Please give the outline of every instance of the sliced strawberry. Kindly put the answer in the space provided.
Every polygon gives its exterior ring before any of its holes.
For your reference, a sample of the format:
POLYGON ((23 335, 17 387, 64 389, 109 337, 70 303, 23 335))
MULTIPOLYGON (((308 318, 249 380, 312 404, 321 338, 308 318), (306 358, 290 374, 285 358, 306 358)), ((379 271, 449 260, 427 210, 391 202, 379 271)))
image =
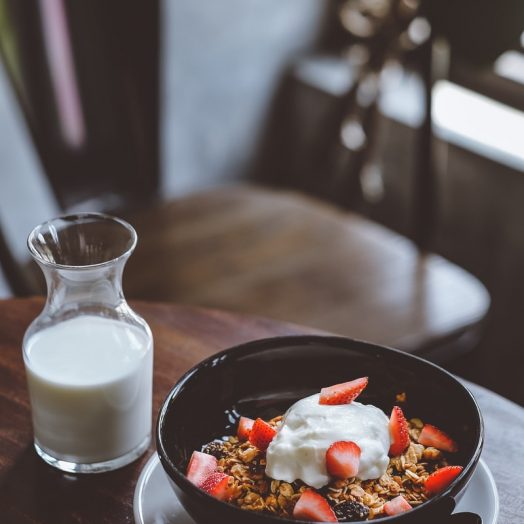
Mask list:
POLYGON ((418 439, 419 443, 425 446, 430 446, 446 452, 454 452, 458 451, 458 447, 455 441, 447 434, 438 428, 427 423, 423 428, 418 439))
POLYGON ((186 475, 189 480, 198 486, 212 473, 216 470, 218 462, 214 456, 194 450, 189 462, 186 475))
POLYGON ((389 428, 391 439, 391 445, 388 453, 392 456, 397 456, 403 453, 410 443, 409 428, 408 424, 400 407, 394 406, 390 417, 389 428))
POLYGON ((228 485, 230 476, 224 473, 220 472, 213 472, 207 477, 201 485, 201 489, 211 495, 220 500, 225 500, 229 498, 229 494, 228 485))
POLYGON ((426 491, 430 494, 434 494, 438 493, 442 491, 462 472, 463 468, 460 466, 447 466, 433 472, 425 481, 425 487, 426 491))
POLYGON ((359 466, 361 453, 361 449, 355 442, 349 441, 337 441, 330 446, 326 452, 326 467, 329 475, 340 479, 345 479, 357 476, 359 466))
POLYGON ((296 519, 317 522, 339 522, 333 510, 326 499, 312 489, 307 489, 302 493, 295 506, 293 512, 293 517, 296 519))
POLYGON ((241 416, 239 420, 237 431, 237 436, 239 440, 244 441, 248 439, 253 425, 255 420, 245 417, 241 416))
POLYGON ((276 430, 266 422, 258 417, 255 421, 249 434, 249 441, 256 447, 261 451, 265 451, 276 434, 276 430))
POLYGON ((394 515, 408 511, 412 509, 412 507, 401 494, 395 498, 385 503, 383 507, 384 512, 388 515, 394 515))
POLYGON ((368 377, 362 377, 349 382, 338 384, 321 389, 319 404, 335 405, 344 404, 349 404, 364 390, 368 383, 368 377))

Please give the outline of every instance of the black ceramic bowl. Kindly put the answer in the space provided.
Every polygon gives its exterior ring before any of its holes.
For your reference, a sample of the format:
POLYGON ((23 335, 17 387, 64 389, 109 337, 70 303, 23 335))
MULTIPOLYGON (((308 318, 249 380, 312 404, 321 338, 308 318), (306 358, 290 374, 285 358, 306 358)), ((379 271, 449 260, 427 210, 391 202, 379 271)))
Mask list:
MULTIPOLYGON (((198 524, 282 524, 295 521, 243 510, 214 498, 194 486, 185 476, 186 467, 193 450, 200 450, 202 445, 218 437, 235 433, 236 421, 240 414, 253 418, 259 417, 267 419, 282 413, 296 400, 317 392, 323 387, 364 376, 369 376, 369 385, 359 397, 359 401, 376 405, 389 415, 398 393, 406 391, 407 401, 402 407, 407 417, 419 417, 449 432, 459 444, 459 452, 453 455, 453 463, 464 467, 463 471, 444 492, 406 513, 376 521, 387 523, 410 523, 445 522, 467 485, 479 460, 483 441, 483 425, 478 406, 469 391, 448 372, 426 361, 398 351, 341 337, 307 336, 294 336, 258 340, 223 351, 205 360, 190 370, 178 381, 165 400, 159 415, 157 427, 157 451, 174 491, 184 507, 198 524)), ((464 515, 464 522, 476 522, 464 515)))

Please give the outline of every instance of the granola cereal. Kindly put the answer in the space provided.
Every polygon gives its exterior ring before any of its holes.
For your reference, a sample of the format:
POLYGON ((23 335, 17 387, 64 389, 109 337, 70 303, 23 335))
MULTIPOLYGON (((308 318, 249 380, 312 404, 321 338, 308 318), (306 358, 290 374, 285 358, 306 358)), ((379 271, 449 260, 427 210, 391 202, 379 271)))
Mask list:
MULTIPOLYGON (((262 512, 280 517, 306 520, 342 522, 370 520, 410 510, 428 500, 452 482, 463 468, 449 465, 448 454, 457 451, 457 445, 446 433, 418 418, 405 419, 400 407, 394 406, 389 420, 381 411, 386 425, 386 447, 384 451, 383 468, 378 478, 362 475, 361 449, 355 441, 330 440, 329 448, 315 458, 322 466, 325 481, 310 485, 301 480, 288 482, 268 476, 270 454, 265 454, 269 445, 277 446, 275 436, 283 437, 291 408, 286 417, 278 416, 266 422, 261 419, 252 420, 241 416, 236 436, 227 436, 204 445, 201 452, 194 452, 188 468, 188 478, 210 494, 246 511, 262 512), (202 484, 200 479, 207 476, 207 483, 202 484)), ((323 393, 304 399, 318 411, 318 405, 335 405, 339 408, 351 404, 355 397, 349 394, 357 381, 360 393, 367 383, 367 378, 351 382, 326 388, 328 394, 322 397, 323 393)), ((347 410, 359 412, 366 407, 356 403, 347 410)), ((333 413, 325 408, 320 407, 321 414, 333 413)), ((306 417, 305 426, 311 425, 311 419, 306 417)), ((373 431, 369 425, 364 425, 365 431, 373 431)), ((398 394, 397 401, 406 395, 398 394)))
MULTIPOLYGON (((342 480, 335 480, 320 490, 337 512, 337 507, 347 501, 352 501, 367 509, 369 520, 385 515, 382 508, 386 502, 402 494, 413 507, 425 502, 429 498, 424 489, 424 482, 432 472, 449 464, 444 454, 435 448, 423 446, 417 442, 415 435, 421 423, 420 419, 409 420, 410 444, 401 456, 391 458, 386 472, 380 479, 363 481, 353 478, 342 480)), ((203 447, 202 451, 208 453, 219 447, 222 456, 218 461, 218 470, 232 476, 230 481, 231 495, 230 502, 247 511, 260 511, 290 518, 297 500, 307 487, 302 481, 289 483, 271 479, 265 475, 265 453, 259 450, 248 441, 242 442, 235 436, 231 436, 222 441, 215 441, 203 447)), ((269 421, 270 425, 277 427, 283 417, 280 416, 269 421)))

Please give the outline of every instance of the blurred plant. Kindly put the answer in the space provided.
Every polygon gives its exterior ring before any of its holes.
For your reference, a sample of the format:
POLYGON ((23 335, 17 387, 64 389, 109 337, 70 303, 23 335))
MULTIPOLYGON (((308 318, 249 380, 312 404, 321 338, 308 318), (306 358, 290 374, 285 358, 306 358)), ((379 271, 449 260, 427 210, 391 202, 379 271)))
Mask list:
POLYGON ((339 138, 342 149, 336 147, 333 165, 337 166, 332 181, 330 192, 345 204, 356 195, 351 195, 357 177, 361 193, 368 202, 376 202, 381 199, 384 193, 383 189, 382 172, 376 158, 375 143, 377 116, 377 105, 386 66, 402 61, 405 63, 417 56, 417 51, 431 37, 431 27, 429 21, 420 14, 420 0, 345 0, 339 3, 338 16, 345 35, 342 39, 343 54, 355 75, 354 86, 345 98, 346 113, 341 120, 339 138))
POLYGON ((345 49, 343 53, 355 74, 355 83, 345 102, 345 113, 341 117, 338 148, 335 152, 337 169, 334 174, 331 193, 346 201, 355 198, 355 187, 359 188, 361 194, 368 203, 376 203, 385 194, 379 156, 376 151, 377 103, 388 66, 401 63, 408 68, 414 68, 423 80, 425 96, 425 115, 421 126, 417 131, 415 189, 417 195, 414 212, 416 222, 421 224, 414 236, 419 245, 425 244, 430 235, 434 219, 435 181, 432 164, 431 137, 431 90, 436 68, 443 64, 435 63, 433 43, 436 37, 444 37, 451 54, 445 59, 478 67, 491 65, 500 54, 511 48, 521 48, 521 38, 524 28, 524 0, 395 0, 341 0, 338 8, 339 24, 345 34, 339 41, 345 49))
POLYGON ((340 19, 343 25, 349 32, 358 37, 367 38, 374 36, 380 31, 391 9, 391 2, 388 0, 348 0, 342 6, 340 10, 340 19))

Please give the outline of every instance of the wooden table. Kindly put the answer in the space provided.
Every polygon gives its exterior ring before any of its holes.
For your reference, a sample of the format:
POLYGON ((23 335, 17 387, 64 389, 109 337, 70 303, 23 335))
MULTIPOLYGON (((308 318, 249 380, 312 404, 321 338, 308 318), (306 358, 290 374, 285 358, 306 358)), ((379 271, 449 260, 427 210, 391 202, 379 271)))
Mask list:
MULTIPOLYGON (((33 523, 67 524, 72 523, 133 523, 132 499, 135 485, 140 471, 154 448, 138 461, 120 470, 106 474, 87 476, 63 474, 43 463, 33 451, 30 411, 21 350, 22 336, 31 319, 37 315, 42 305, 41 299, 0 301, 0 522, 8 524, 33 523)), ((166 304, 138 302, 132 305, 149 322, 155 337, 154 401, 155 416, 163 399, 181 373, 203 358, 228 346, 263 337, 314 332, 309 328, 221 311, 166 304)), ((501 397, 476 385, 468 384, 480 403, 486 422, 486 442, 483 456, 495 476, 501 499, 501 516, 498 524, 524 523, 524 409, 501 397)))

